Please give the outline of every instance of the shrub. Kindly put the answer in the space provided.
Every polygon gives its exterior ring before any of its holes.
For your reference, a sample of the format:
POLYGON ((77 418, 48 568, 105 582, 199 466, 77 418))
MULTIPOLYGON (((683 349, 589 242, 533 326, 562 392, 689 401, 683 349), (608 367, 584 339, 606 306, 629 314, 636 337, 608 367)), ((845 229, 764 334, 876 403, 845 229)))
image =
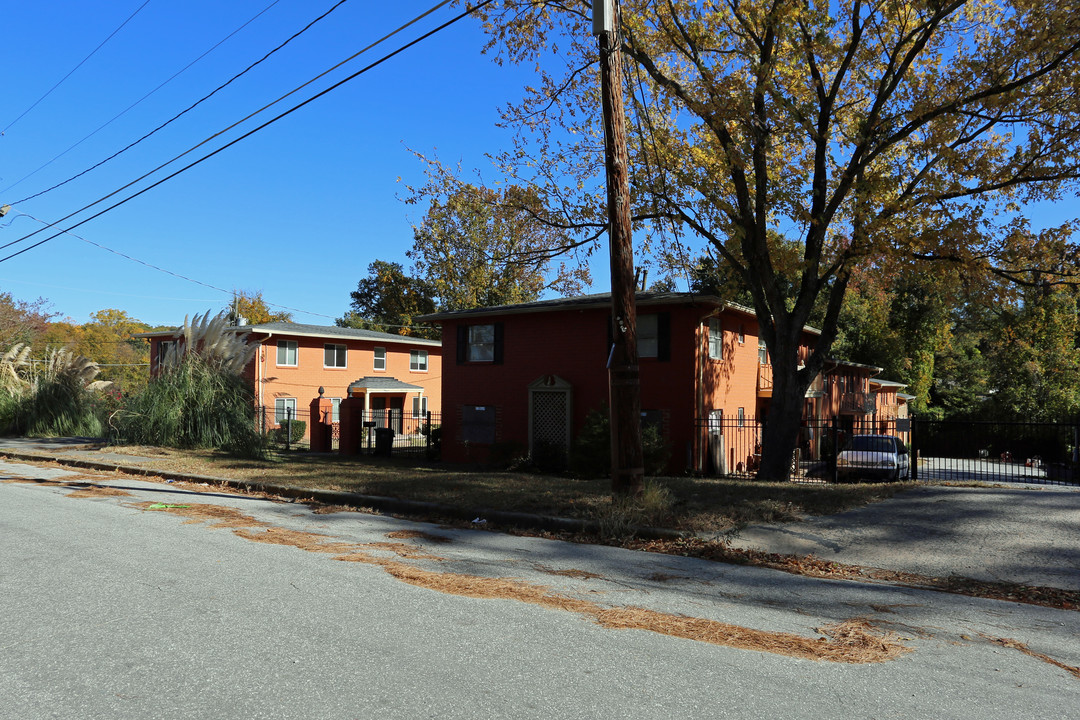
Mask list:
MULTIPOLYGON (((609 414, 606 408, 600 408, 589 412, 571 450, 570 457, 570 468, 576 474, 586 477, 598 477, 610 474, 611 440, 609 414)), ((669 450, 659 430, 653 426, 647 426, 642 429, 643 452, 644 466, 646 474, 653 475, 661 474, 666 466, 670 455, 669 450)))
POLYGON ((32 372, 29 363, 30 348, 19 343, 0 358, 0 427, 6 432, 39 437, 81 435, 98 437, 103 433, 102 414, 96 400, 109 383, 92 382, 100 371, 97 364, 84 357, 75 355, 65 350, 55 350, 48 353, 43 363, 32 372))
POLYGON ((491 445, 488 458, 488 463, 495 468, 505 469, 518 467, 524 462, 528 454, 527 448, 520 442, 511 440, 498 442, 491 445))
POLYGON ((253 389, 242 377, 207 361, 199 354, 187 354, 178 364, 150 381, 144 389, 128 400, 123 411, 119 414, 115 439, 134 444, 156 445, 181 448, 223 449, 243 456, 258 457, 264 453, 264 442, 256 427, 253 389))
POLYGON ((287 433, 288 433, 288 440, 290 444, 296 444, 302 441, 305 435, 307 426, 306 421, 298 420, 292 420, 287 424, 283 421, 278 428, 274 430, 274 440, 278 443, 284 445, 286 442, 287 433), (291 427, 291 433, 287 432, 289 427, 291 427))

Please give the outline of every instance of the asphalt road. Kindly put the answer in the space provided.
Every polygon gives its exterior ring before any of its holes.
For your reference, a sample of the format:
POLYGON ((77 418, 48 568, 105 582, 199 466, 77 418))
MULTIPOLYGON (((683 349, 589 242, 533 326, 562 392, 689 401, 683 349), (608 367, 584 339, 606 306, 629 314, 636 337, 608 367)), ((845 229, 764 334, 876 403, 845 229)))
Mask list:
POLYGON ((316 514, 304 505, 186 489, 178 486, 1 463, 0 485, 0 718, 744 718, 790 716, 805 718, 1075 718, 1080 707, 1080 677, 1051 662, 1080 666, 1080 613, 873 584, 816 580, 767 570, 473 530, 450 529, 359 513, 316 514), (765 649, 747 650, 645 630, 604 628, 584 606, 611 609, 633 607, 729 624, 786 646, 784 633, 814 639, 824 625, 859 617, 890 631, 911 651, 883 662, 860 664, 796 658, 765 649), (537 585, 567 600, 564 608, 524 601, 537 585), (332 552, 312 552, 312 532, 340 545, 332 552), (192 518, 216 506, 214 521, 192 518), (404 531, 426 533, 418 537, 387 537, 404 531), (150 502, 189 508, 148 508, 150 502), (58 484, 94 481, 89 488, 58 484))
POLYGON ((797 523, 750 526, 732 541, 734 545, 786 554, 814 555, 828 560, 912 572, 932 576, 958 575, 978 579, 1080 590, 1080 488, 1057 486, 962 487, 926 486, 907 491, 891 499, 831 516, 812 517, 797 523))

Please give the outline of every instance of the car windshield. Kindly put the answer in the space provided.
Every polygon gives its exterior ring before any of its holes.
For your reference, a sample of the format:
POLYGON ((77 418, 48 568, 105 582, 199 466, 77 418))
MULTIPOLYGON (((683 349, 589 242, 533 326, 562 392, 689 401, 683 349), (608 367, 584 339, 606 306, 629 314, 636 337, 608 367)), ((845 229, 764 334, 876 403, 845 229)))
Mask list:
POLYGON ((883 452, 892 453, 896 451, 895 445, 892 438, 888 437, 860 436, 855 436, 852 439, 848 449, 853 451, 876 452, 883 452))

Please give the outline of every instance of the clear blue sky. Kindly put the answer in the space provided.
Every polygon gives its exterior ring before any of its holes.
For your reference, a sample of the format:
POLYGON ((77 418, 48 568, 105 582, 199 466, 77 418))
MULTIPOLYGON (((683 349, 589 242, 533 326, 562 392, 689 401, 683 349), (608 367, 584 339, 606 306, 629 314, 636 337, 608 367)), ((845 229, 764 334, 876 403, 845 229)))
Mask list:
MULTIPOLYGON (((471 17, 458 23, 161 186, 72 231, 81 237, 174 273, 226 290, 261 291, 268 302, 293 309, 295 321, 329 325, 349 309, 349 295, 375 258, 409 264, 405 254, 424 209, 399 202, 406 183, 421 183, 424 169, 408 148, 492 175, 484 155, 510 146, 509 132, 495 128, 498 106, 516 100, 533 77, 527 69, 499 66, 480 52, 485 36, 471 17)), ((432 7, 436 0, 401 0, 384 4, 350 0, 266 62, 176 122, 104 166, 39 197, 19 202, 87 169, 161 124, 248 66, 331 7, 338 0, 192 0, 182 3, 171 0, 59 0, 6 4, 0 55, 4 78, 0 91, 0 201, 16 206, 0 223, 0 246, 42 227, 21 213, 52 222, 117 189, 317 75, 432 7), (249 21, 236 34, 115 121, 109 121, 249 21)), ((113 307, 149 324, 179 324, 185 315, 223 308, 231 295, 157 271, 66 234, 0 264, 0 290, 26 302, 45 297, 60 316, 85 323, 93 311, 113 307)), ((446 7, 259 117, 267 119, 456 15, 459 9, 446 7)), ((1037 229, 1075 215, 1075 202, 1038 206, 1031 215, 1037 229)), ((263 121, 257 118, 170 167, 179 167, 263 121)), ((594 292, 608 289, 605 253, 594 255, 594 292)), ((65 227, 148 184, 149 180, 60 226, 65 227)), ((0 251, 0 258, 52 234, 54 230, 0 251)))
MULTIPOLYGON (((295 321, 329 325, 349 308, 349 295, 375 258, 409 264, 405 256, 423 209, 399 202, 405 184, 422 181, 422 166, 408 148, 472 168, 487 168, 484 154, 509 145, 509 134, 495 127, 498 106, 520 97, 530 75, 518 68, 499 67, 479 52, 484 38, 475 19, 467 18, 196 167, 71 232, 93 242, 186 277, 227 290, 261 291, 268 302, 313 313, 294 312, 295 321)), ((176 122, 104 166, 38 198, 17 202, 87 169, 164 122, 271 50, 335 3, 286 0, 187 1, 149 0, 129 22, 35 107, 29 109, 142 5, 145 0, 17 2, 5 8, 0 58, 4 79, 0 100, 0 202, 16 206, 0 223, 0 246, 43 226, 18 212, 52 222, 113 191, 308 80, 432 7, 436 0, 378 3, 350 0, 266 62, 176 122), (53 159, 113 118, 270 5, 261 16, 137 106, 59 158, 53 159)), ((23 301, 44 297, 60 315, 84 323, 95 310, 117 307, 150 324, 179 324, 187 314, 222 308, 229 295, 157 271, 65 234, 0 265, 0 289, 23 301)), ((457 8, 446 7, 259 117, 267 119, 456 15, 457 8)), ((64 228, 144 186, 149 180, 60 226, 64 228)), ((52 234, 54 230, 0 251, 0 258, 52 234)), ((218 139, 169 168, 179 167, 223 143, 218 139)))

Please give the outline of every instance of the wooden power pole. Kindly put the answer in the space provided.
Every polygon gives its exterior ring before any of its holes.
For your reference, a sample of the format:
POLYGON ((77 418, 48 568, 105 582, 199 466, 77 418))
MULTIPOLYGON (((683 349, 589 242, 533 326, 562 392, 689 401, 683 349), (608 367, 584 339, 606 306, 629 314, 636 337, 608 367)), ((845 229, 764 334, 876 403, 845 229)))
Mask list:
POLYGON ((593 0, 593 31, 598 37, 601 72, 602 108, 605 139, 612 307, 612 346, 608 360, 612 474, 612 494, 640 494, 643 485, 644 469, 640 421, 641 409, 636 323, 635 288, 628 169, 628 158, 622 90, 622 69, 619 28, 619 0, 593 0))

